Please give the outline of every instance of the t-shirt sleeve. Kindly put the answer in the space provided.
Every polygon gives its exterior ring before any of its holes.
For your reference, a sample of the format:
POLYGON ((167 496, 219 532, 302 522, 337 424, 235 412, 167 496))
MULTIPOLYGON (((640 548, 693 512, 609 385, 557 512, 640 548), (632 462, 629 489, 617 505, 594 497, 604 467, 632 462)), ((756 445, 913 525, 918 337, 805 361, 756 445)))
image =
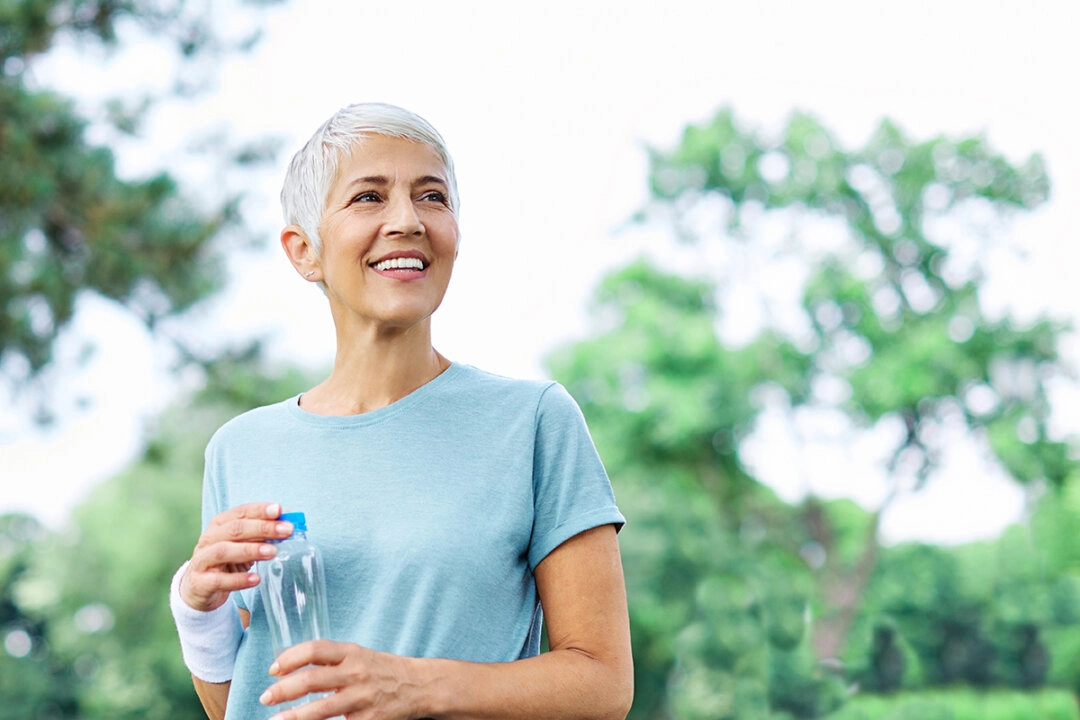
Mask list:
POLYGON ((204 472, 202 494, 202 529, 205 530, 216 515, 227 509, 224 484, 222 476, 220 439, 219 434, 215 434, 207 445, 204 456, 204 472))
POLYGON ((529 565, 534 569, 551 551, 570 538, 586 530, 606 524, 613 524, 618 531, 626 521, 617 508, 609 479, 596 450, 579 407, 563 386, 554 383, 545 389, 538 404, 536 420, 533 476, 534 498, 534 521, 529 553, 529 565))

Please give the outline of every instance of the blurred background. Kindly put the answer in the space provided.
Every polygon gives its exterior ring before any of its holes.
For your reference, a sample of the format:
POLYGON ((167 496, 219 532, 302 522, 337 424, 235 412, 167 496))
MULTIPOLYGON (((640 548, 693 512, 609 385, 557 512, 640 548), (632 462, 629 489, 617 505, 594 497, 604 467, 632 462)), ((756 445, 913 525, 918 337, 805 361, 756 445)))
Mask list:
POLYGON ((198 536, 203 445, 219 424, 245 409, 293 395, 319 380, 330 364, 334 341, 322 294, 296 276, 278 248, 280 180, 291 154, 339 106, 368 99, 397 103, 424 115, 443 133, 458 165, 463 243, 450 293, 435 318, 436 344, 446 356, 503 374, 559 379, 582 405, 628 523, 621 538, 633 623, 637 691, 633 719, 1079 718, 1080 666, 1080 394, 1077 390, 1080 153, 1072 78, 1080 56, 1071 39, 1080 11, 1073 3, 1029 3, 1023 9, 977 3, 714 3, 552 2, 532 7, 477 2, 382 4, 161 0, 0 0, 0 718, 201 718, 164 600, 169 578, 198 536))

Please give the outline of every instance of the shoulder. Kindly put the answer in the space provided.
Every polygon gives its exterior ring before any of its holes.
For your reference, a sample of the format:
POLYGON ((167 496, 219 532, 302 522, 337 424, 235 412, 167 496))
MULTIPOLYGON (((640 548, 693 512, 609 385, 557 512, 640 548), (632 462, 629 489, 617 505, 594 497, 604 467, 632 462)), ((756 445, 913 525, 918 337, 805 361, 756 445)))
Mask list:
POLYGON ((281 428, 288 420, 290 416, 290 405, 297 402, 296 396, 270 405, 258 407, 247 411, 227 421, 214 433, 209 442, 208 449, 228 445, 234 442, 252 437, 265 436, 268 431, 281 428))
POLYGON ((543 397, 553 388, 560 388, 559 384, 550 380, 512 378, 494 373, 461 363, 455 363, 453 367, 455 373, 452 385, 453 390, 470 394, 489 401, 500 402, 510 401, 540 403, 543 397))
POLYGON ((529 412, 538 426, 550 424, 559 425, 565 423, 576 424, 583 423, 582 413, 577 403, 563 385, 551 380, 511 378, 482 370, 466 365, 456 364, 458 375, 456 384, 467 393, 471 401, 480 407, 514 409, 520 413, 529 412))

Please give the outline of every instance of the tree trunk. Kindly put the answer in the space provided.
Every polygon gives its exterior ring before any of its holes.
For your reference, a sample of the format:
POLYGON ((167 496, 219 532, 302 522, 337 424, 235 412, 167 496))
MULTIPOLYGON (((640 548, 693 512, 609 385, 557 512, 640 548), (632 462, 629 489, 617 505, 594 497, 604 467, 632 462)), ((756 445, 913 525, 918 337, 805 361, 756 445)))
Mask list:
POLYGON ((825 551, 826 562, 821 571, 820 581, 824 606, 821 616, 815 620, 811 640, 811 645, 817 659, 821 661, 838 659, 862 602, 862 598, 875 567, 880 549, 878 534, 882 515, 895 497, 893 491, 872 516, 866 529, 862 549, 858 559, 853 568, 844 568, 837 557, 831 529, 819 506, 815 503, 807 507, 807 519, 811 534, 822 546, 825 551))

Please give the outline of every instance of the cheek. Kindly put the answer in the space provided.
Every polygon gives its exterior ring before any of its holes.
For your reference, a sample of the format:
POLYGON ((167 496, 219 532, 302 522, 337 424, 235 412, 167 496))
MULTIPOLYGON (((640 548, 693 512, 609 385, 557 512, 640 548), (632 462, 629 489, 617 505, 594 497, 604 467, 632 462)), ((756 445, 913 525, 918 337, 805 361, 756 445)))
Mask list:
POLYGON ((441 217, 434 218, 429 222, 425 222, 430 240, 434 244, 438 246, 438 251, 444 253, 452 253, 456 256, 457 247, 460 237, 460 233, 456 220, 452 218, 441 217))

